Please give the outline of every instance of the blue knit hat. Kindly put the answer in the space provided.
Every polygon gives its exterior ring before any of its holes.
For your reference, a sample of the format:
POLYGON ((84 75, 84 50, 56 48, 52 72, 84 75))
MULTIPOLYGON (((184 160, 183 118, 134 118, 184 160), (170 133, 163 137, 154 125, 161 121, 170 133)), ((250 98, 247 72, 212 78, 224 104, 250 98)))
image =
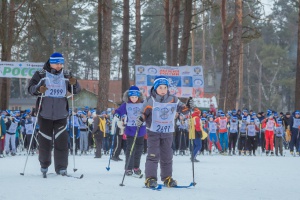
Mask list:
POLYGON ((158 87, 158 86, 163 85, 167 85, 165 86, 169 87, 169 83, 168 79, 164 76, 157 76, 154 81, 154 85, 153 86, 155 91, 158 87))
POLYGON ((139 97, 140 95, 140 91, 138 87, 134 85, 133 85, 129 88, 128 95, 129 97, 134 96, 135 96, 139 97))
POLYGON ((64 59, 61 53, 56 52, 52 54, 49 59, 50 64, 64 64, 64 59))

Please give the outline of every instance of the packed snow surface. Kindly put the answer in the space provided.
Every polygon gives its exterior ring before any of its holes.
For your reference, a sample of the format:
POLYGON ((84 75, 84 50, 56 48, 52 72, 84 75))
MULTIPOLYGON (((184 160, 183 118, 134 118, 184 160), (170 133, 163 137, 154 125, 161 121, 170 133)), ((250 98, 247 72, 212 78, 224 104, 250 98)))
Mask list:
MULTIPOLYGON (((24 176, 20 175, 23 171, 26 158, 24 154, 0 159, 0 200, 22 200, 26 199, 31 200, 97 200, 101 199, 118 200, 153 200, 157 199, 182 200, 190 199, 215 200, 223 199, 234 200, 248 200, 300 199, 299 185, 300 171, 300 157, 293 157, 285 150, 285 157, 267 156, 263 155, 251 156, 242 156, 202 155, 197 157, 201 163, 195 163, 195 178, 196 186, 188 189, 178 188, 164 188, 160 191, 154 191, 144 187, 145 176, 142 179, 126 176, 124 181, 125 187, 118 186, 122 181, 125 161, 111 161, 110 170, 107 170, 109 156, 103 155, 101 159, 95 159, 93 155, 75 156, 75 168, 79 170, 73 172, 74 167, 73 156, 69 156, 69 162, 68 173, 75 176, 85 175, 83 179, 78 179, 60 176, 55 174, 53 163, 49 168, 48 173, 52 173, 46 179, 42 178, 37 154, 33 156, 29 156, 24 176)), ((192 170, 192 164, 189 156, 183 156, 179 155, 173 157, 173 178, 178 181, 178 185, 188 185, 193 181, 192 170)), ((146 155, 142 155, 141 168, 144 171, 146 155)), ((124 160, 124 154, 120 156, 124 160)), ((162 183, 160 179, 158 183, 162 183)))

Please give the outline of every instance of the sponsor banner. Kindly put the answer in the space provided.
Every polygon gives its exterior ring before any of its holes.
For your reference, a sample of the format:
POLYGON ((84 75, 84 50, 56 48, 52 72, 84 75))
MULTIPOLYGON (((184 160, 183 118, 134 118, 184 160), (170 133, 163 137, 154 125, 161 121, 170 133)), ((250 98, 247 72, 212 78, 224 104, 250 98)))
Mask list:
POLYGON ((35 72, 42 69, 45 63, 22 62, 0 62, 0 77, 15 78, 31 78, 35 72))
POLYGON ((160 66, 146 66, 139 65, 135 66, 136 74, 136 84, 144 94, 144 95, 148 96, 151 88, 156 77, 162 75, 167 77, 170 85, 169 89, 170 93, 178 97, 182 97, 186 98, 191 97, 203 97, 204 93, 204 83, 203 70, 202 66, 182 66, 178 67, 160 66))

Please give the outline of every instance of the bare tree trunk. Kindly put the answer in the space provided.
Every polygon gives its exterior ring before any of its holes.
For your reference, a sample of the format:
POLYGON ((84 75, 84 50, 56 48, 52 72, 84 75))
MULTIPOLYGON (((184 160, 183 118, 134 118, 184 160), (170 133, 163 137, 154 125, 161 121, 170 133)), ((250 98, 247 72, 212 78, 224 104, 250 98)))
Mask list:
POLYGON ((180 10, 180 0, 174 0, 173 4, 174 8, 173 22, 172 37, 172 46, 171 61, 171 65, 173 66, 177 66, 178 60, 178 46, 179 28, 180 10))
POLYGON ((300 100, 299 102, 300 96, 300 20, 300 0, 299 1, 299 6, 298 13, 299 11, 298 18, 298 40, 297 57, 297 61, 296 72, 296 76, 295 93, 295 110, 300 110, 300 100))
POLYGON ((191 0, 185 0, 184 18, 183 25, 183 30, 182 35, 180 48, 179 55, 179 64, 180 66, 187 65, 187 59, 189 43, 190 33, 191 27, 192 9, 192 5, 193 1, 191 0))
POLYGON ((141 64, 141 9, 140 0, 136 0, 136 28, 135 32, 136 36, 136 41, 135 58, 135 64, 137 65, 141 64))
POLYGON ((235 0, 235 24, 233 32, 233 42, 231 50, 230 61, 229 75, 227 96, 228 94, 227 100, 225 106, 226 110, 230 110, 231 109, 236 108, 237 93, 238 87, 237 89, 238 83, 237 78, 239 66, 241 50, 242 22, 242 0, 235 0))
MULTIPOLYGON (((102 41, 102 31, 103 33, 102 26, 102 6, 103 0, 98 0, 98 25, 97 23, 98 29, 98 53, 99 65, 101 62, 101 57, 102 41)), ((100 69, 100 66, 99 67, 100 69)))
POLYGON ((111 0, 103 0, 102 10, 103 14, 103 33, 102 37, 101 54, 101 60, 99 68, 99 81, 99 89, 98 98, 97 109, 100 110, 106 110, 107 108, 108 97, 109 85, 110 75, 111 53, 111 42, 112 20, 112 5, 111 0))
POLYGON ((218 107, 223 109, 225 108, 226 100, 227 89, 228 71, 228 44, 229 34, 231 31, 234 21, 234 20, 229 24, 231 25, 227 25, 226 0, 222 0, 220 10, 221 8, 221 12, 222 38, 222 54, 223 52, 222 59, 223 69, 222 73, 220 89, 219 101, 219 105, 218 107))
POLYGON ((206 48, 205 33, 206 35, 205 30, 205 8, 203 0, 202 1, 203 6, 202 21, 202 25, 203 29, 202 27, 203 32, 202 37, 202 61, 203 69, 206 69, 206 48))
POLYGON ((123 54, 122 61, 122 93, 124 93, 130 87, 129 74, 128 60, 129 48, 129 0, 124 0, 123 13, 123 45, 122 56, 123 54))
POLYGON ((171 34, 171 28, 170 11, 170 4, 169 0, 165 0, 164 10, 165 22, 166 41, 166 57, 167 65, 171 66, 171 34))
MULTIPOLYGON (((0 26, 1 31, 1 35, 0 36, 2 49, 1 50, 1 60, 4 61, 10 61, 11 59, 11 51, 13 43, 14 37, 15 14, 14 7, 15 9, 15 1, 11 0, 8 7, 8 1, 6 0, 2 0, 1 3, 2 3, 1 16, 1 28, 0 26)), ((10 88, 11 82, 10 78, 0 78, 0 108, 1 110, 9 108, 10 88)))
MULTIPOLYGON (((254 108, 252 108, 253 104, 252 99, 252 95, 250 81, 250 71, 251 61, 248 58, 247 66, 246 65, 247 73, 247 85, 248 97, 247 95, 248 103, 248 109, 250 110, 254 108)), ((249 58, 250 56, 250 47, 248 43, 248 47, 247 56, 249 58)), ((242 54, 242 48, 241 50, 241 56, 242 54)), ((240 60, 240 64, 242 61, 243 60, 240 60)), ((241 64, 240 65, 241 67, 241 64)))
POLYGON ((257 54, 256 52, 255 55, 259 63, 258 78, 258 111, 261 111, 262 107, 262 63, 257 54))
MULTIPOLYGON (((191 54, 191 66, 194 66, 195 58, 195 30, 194 28, 191 32, 191 45, 192 49, 191 54)), ((194 1, 193 10, 192 22, 193 24, 195 23, 196 7, 196 1, 194 1)))
POLYGON ((238 109, 242 107, 243 103, 243 73, 244 75, 243 70, 243 43, 241 43, 241 48, 240 61, 239 68, 238 85, 238 92, 239 90, 238 94, 237 103, 236 109, 238 109))

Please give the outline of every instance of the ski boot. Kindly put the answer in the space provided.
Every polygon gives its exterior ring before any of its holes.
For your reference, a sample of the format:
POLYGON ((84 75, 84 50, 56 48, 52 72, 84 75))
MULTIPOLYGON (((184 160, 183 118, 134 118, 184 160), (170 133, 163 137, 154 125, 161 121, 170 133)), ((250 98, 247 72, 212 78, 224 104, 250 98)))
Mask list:
POLYGON ((4 158, 4 155, 2 154, 0 154, 0 158, 4 158))
POLYGON ((148 188, 153 188, 157 187, 158 183, 157 185, 157 179, 156 178, 150 177, 151 178, 147 178, 145 182, 145 186, 148 188))
POLYGON ((234 153, 231 154, 236 155, 235 150, 231 151, 234 153))
POLYGON ((250 151, 248 155, 251 156, 252 156, 252 152, 250 151))
POLYGON ((126 170, 125 173, 126 176, 131 176, 133 174, 132 170, 126 170))
POLYGON ((229 149, 229 154, 227 155, 232 156, 231 151, 229 149))
POLYGON ((140 168, 134 168, 133 172, 134 172, 135 175, 140 176, 142 173, 140 168))
POLYGON ((266 156, 269 156, 269 151, 266 151, 266 156))
POLYGON ((212 155, 211 149, 209 152, 209 155, 212 155))
POLYGON ((164 181, 164 185, 167 187, 176 187, 177 185, 177 181, 173 179, 173 178, 169 176, 170 177, 167 177, 164 181))
POLYGON ((299 156, 299 152, 297 152, 296 155, 299 156))
POLYGON ((271 156, 274 156, 274 152, 272 150, 271 152, 271 156))
POLYGON ((241 151, 239 151, 239 156, 241 156, 241 151))
POLYGON ((41 168, 41 171, 44 179, 45 178, 47 177, 48 168, 41 168))
POLYGON ((67 170, 65 169, 60 169, 57 174, 60 175, 64 176, 67 175, 67 170))
POLYGON ((291 150, 290 153, 293 157, 294 153, 293 150, 292 152, 291 150))

